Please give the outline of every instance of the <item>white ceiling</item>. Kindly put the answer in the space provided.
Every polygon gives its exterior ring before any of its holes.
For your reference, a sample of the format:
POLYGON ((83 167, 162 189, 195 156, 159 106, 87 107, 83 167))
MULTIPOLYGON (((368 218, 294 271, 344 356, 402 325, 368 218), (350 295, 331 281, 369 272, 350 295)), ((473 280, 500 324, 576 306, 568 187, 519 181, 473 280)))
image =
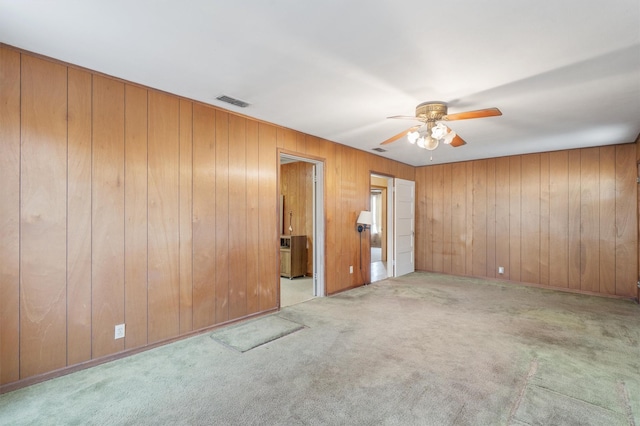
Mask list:
POLYGON ((447 101, 450 113, 493 107, 501 108, 504 116, 451 122, 450 127, 469 143, 462 147, 440 146, 432 155, 401 138, 380 155, 416 166, 524 153, 631 142, 640 134, 640 2, 636 0, 560 0, 554 1, 456 0, 437 2, 422 0, 387 1, 285 0, 189 1, 167 0, 0 0, 0 42, 240 113, 370 152, 381 142, 415 123, 385 118, 394 115, 413 115, 416 105, 427 100, 447 101), (245 110, 215 100, 222 93, 251 103, 245 110))

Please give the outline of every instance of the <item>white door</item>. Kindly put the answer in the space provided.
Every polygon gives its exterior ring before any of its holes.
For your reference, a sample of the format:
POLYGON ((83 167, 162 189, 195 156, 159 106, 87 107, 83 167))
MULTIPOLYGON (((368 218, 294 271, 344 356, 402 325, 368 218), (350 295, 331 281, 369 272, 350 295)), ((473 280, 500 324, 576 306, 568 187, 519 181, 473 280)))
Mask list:
POLYGON ((394 274, 395 278, 415 271, 414 257, 415 255, 414 233, 415 225, 415 182, 395 178, 394 198, 395 222, 394 243, 395 253, 394 257, 395 263, 394 274))

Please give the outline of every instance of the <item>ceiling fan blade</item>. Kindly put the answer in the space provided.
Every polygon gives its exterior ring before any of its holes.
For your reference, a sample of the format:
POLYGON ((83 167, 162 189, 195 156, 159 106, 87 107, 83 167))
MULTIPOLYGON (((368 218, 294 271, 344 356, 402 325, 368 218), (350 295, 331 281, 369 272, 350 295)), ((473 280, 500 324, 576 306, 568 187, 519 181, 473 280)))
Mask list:
POLYGON ((409 116, 400 115, 396 116, 391 116, 386 118, 391 119, 403 119, 418 120, 422 121, 419 117, 413 116, 409 116))
POLYGON ((396 141, 404 136, 406 136, 408 132, 414 131, 420 127, 420 125, 416 126, 414 126, 397 134, 386 140, 381 143, 380 145, 384 145, 392 143, 396 141))
POLYGON ((460 136, 456 134, 450 145, 453 147, 459 147, 465 145, 466 143, 460 136))
POLYGON ((501 111, 497 108, 490 108, 486 109, 451 114, 445 115, 440 119, 443 120, 450 121, 467 119, 482 118, 502 115, 501 111))

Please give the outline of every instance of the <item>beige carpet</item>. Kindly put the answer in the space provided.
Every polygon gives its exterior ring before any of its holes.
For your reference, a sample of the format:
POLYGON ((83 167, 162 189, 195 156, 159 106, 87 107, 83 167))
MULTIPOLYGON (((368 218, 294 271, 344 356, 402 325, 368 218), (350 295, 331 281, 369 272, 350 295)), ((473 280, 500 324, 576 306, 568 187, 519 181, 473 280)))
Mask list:
POLYGON ((0 424, 189 425, 213 424, 242 425, 640 425, 640 308, 634 302, 563 293, 497 282, 419 273, 396 279, 390 279, 325 298, 318 298, 283 309, 275 316, 307 327, 242 353, 212 339, 208 333, 0 396, 0 424))

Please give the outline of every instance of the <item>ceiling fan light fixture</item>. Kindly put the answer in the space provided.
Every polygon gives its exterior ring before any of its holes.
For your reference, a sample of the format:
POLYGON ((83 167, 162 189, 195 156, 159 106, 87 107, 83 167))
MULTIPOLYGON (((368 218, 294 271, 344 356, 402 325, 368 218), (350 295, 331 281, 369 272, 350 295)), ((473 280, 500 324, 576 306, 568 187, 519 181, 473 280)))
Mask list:
POLYGON ((429 136, 428 135, 425 139, 425 144, 424 148, 430 151, 435 150, 439 145, 440 140, 429 136))
POLYGON ((443 139, 443 143, 448 145, 452 143, 453 139, 455 138, 457 134, 452 130, 450 130, 445 136, 443 139))
POLYGON ((417 131, 407 132, 407 137, 408 141, 412 144, 415 144, 418 139, 419 139, 420 135, 417 131))

